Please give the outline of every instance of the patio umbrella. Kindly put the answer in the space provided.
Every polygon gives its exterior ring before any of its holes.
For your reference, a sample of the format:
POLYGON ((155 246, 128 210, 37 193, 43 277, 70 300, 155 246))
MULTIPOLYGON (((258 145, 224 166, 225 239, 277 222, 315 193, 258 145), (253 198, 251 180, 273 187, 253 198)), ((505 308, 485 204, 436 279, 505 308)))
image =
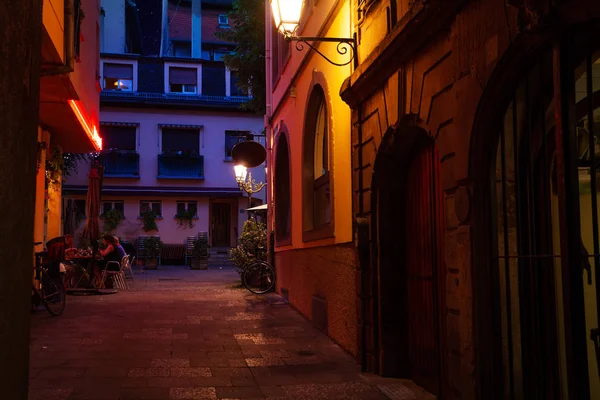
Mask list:
POLYGON ((101 168, 95 160, 88 176, 87 210, 87 216, 86 225, 83 232, 83 237, 89 238, 93 249, 93 255, 94 257, 98 247, 98 240, 100 236, 99 220, 101 200, 102 172, 102 166, 101 168))

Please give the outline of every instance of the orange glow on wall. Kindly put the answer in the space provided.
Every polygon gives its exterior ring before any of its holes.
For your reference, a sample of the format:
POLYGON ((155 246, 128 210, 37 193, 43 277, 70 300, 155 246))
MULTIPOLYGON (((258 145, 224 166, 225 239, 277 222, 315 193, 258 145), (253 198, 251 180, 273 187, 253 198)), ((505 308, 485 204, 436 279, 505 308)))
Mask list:
POLYGON ((102 150, 102 139, 98 133, 96 125, 88 123, 87 113, 83 104, 80 100, 68 100, 69 104, 75 113, 78 119, 97 151, 102 150))

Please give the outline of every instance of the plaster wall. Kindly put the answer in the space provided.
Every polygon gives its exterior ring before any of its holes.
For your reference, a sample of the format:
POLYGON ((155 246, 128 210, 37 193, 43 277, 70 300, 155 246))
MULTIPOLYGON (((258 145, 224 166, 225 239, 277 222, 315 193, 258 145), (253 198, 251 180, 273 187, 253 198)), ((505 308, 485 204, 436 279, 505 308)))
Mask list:
MULTIPOLYGON (((208 232, 210 241, 211 231, 211 204, 216 203, 229 203, 231 207, 231 229, 230 234, 231 246, 237 245, 238 231, 240 233, 247 214, 239 212, 247 208, 246 199, 235 198, 181 197, 170 197, 160 196, 150 197, 130 196, 126 197, 118 196, 103 196, 101 201, 124 201, 124 217, 114 234, 129 242, 134 243, 137 237, 145 235, 158 235, 165 244, 185 244, 187 236, 196 236, 198 232, 208 232), (140 205, 141 201, 160 201, 162 208, 162 216, 156 219, 157 231, 144 231, 142 218, 140 216, 140 205), (196 201, 198 206, 197 217, 193 221, 193 228, 179 226, 174 217, 177 213, 177 201, 196 201)), ((82 219, 75 231, 75 237, 79 238, 85 225, 85 219, 82 219)), ((69 197, 76 200, 84 200, 86 196, 75 195, 69 197)), ((103 226, 102 217, 100 223, 101 231, 103 226)))
POLYGON ((64 8, 65 4, 65 0, 43 0, 42 19, 44 29, 46 30, 61 60, 64 62, 64 21, 65 13, 64 8))
POLYGON ((99 107, 99 87, 96 80, 100 77, 99 70, 100 57, 99 50, 100 31, 99 24, 99 5, 98 0, 82 0, 82 9, 84 10, 85 16, 81 24, 81 36, 79 60, 74 63, 74 71, 70 74, 70 78, 76 93, 77 99, 81 100, 89 117, 90 121, 94 126, 98 126, 99 116, 100 112, 99 107))
MULTIPOLYGON (((42 150, 39 155, 40 159, 40 168, 37 170, 35 184, 35 201, 34 224, 34 232, 33 236, 34 242, 45 242, 45 217, 46 213, 45 208, 45 182, 46 178, 45 173, 45 167, 47 152, 46 150, 42 150)), ((38 129, 38 142, 46 143, 46 147, 49 147, 50 135, 47 131, 43 131, 40 126, 38 129)), ((35 247, 35 251, 42 251, 45 245, 44 243, 35 247)))
MULTIPOLYGON (((245 130, 260 134, 263 128, 263 119, 248 113, 243 113, 199 111, 131 109, 106 108, 102 110, 102 121, 109 122, 117 122, 138 123, 136 143, 137 150, 140 155, 140 179, 105 177, 104 186, 118 185, 137 186, 176 186, 216 188, 237 188, 233 168, 233 163, 225 158, 225 130, 245 130), (204 157, 204 180, 174 179, 157 179, 158 165, 158 154, 162 153, 161 144, 161 129, 158 124, 203 125, 199 137, 200 154, 204 157)), ((89 171, 89 165, 82 164, 78 174, 69 178, 68 185, 87 185, 87 175, 89 171)), ((252 177, 257 181, 265 182, 265 175, 264 166, 251 169, 252 177)), ((252 197, 261 199, 264 203, 266 190, 263 190, 252 197)))
MULTIPOLYGON (((277 110, 272 119, 272 124, 277 135, 277 124, 283 122, 287 127, 289 135, 291 182, 291 206, 292 230, 291 234, 292 244, 284 248, 300 248, 345 243, 352 241, 351 197, 351 176, 350 109, 341 99, 338 92, 343 80, 351 73, 350 66, 341 67, 333 66, 313 52, 296 78, 293 74, 302 53, 292 49, 290 60, 273 95, 277 110), (302 180, 304 137, 304 123, 307 111, 307 100, 313 84, 321 84, 324 90, 328 109, 331 165, 332 177, 332 199, 333 219, 335 226, 334 238, 303 242, 303 227, 302 180), (286 81, 290 86, 282 98, 277 98, 286 81)), ((344 4, 324 36, 343 37, 350 35, 348 15, 349 11, 348 4, 344 4)), ((328 2, 319 2, 305 26, 303 35, 317 34, 310 29, 318 29, 311 18, 319 19, 321 15, 326 14, 328 2)), ((329 47, 321 51, 330 51, 334 49, 329 47)), ((275 142, 273 154, 277 151, 275 142)))

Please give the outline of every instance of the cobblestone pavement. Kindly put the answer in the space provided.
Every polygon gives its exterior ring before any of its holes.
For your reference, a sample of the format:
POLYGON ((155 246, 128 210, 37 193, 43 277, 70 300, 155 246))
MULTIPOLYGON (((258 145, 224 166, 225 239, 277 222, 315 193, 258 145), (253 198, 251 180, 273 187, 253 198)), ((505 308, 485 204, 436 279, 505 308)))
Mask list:
POLYGON ((122 399, 274 399, 424 399, 422 391, 410 382, 384 379, 363 375, 353 359, 276 295, 256 296, 239 287, 235 270, 194 271, 173 267, 137 274, 131 290, 111 295, 91 296, 68 296, 64 315, 52 318, 42 308, 32 315, 30 386, 29 400, 122 399))

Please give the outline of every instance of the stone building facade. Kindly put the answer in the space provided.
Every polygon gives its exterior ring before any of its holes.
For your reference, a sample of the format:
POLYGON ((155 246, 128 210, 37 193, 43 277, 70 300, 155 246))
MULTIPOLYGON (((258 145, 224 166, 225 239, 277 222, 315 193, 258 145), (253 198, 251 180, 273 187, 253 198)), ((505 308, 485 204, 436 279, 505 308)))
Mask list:
POLYGON ((600 3, 593 1, 508 0, 468 1, 367 1, 356 3, 359 64, 339 92, 352 111, 353 210, 358 229, 356 242, 362 262, 358 312, 360 361, 370 370, 386 375, 410 377, 444 399, 595 398, 600 395, 597 355, 597 293, 592 271, 598 248, 596 190, 584 195, 585 177, 596 173, 594 126, 598 120, 598 48, 597 32, 600 3), (570 266, 584 264, 585 271, 570 266))

